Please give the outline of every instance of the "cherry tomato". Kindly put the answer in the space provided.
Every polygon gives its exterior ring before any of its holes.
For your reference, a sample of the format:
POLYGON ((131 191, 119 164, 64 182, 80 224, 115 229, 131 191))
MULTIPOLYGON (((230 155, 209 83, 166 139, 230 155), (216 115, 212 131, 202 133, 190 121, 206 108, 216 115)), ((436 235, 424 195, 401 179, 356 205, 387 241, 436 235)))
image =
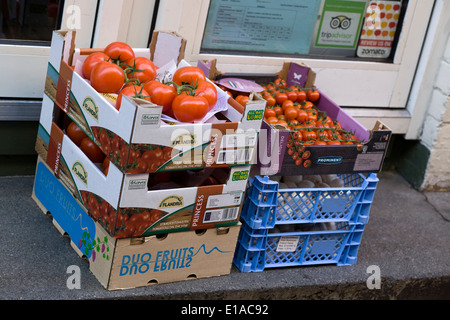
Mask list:
POLYGON ((162 83, 156 80, 152 80, 143 85, 144 90, 150 95, 152 102, 163 107, 162 113, 166 113, 169 109, 170 110, 173 100, 177 95, 175 87, 168 85, 162 83))
POLYGON ((238 95, 235 100, 240 104, 243 106, 245 106, 249 100, 249 97, 245 95, 238 95))
POLYGON ((296 91, 290 89, 286 91, 286 93, 288 97, 288 99, 294 102, 298 100, 297 99, 298 95, 296 91))
POLYGON ((297 99, 296 101, 300 103, 302 103, 307 100, 307 96, 305 92, 306 91, 301 90, 297 92, 297 99))
POLYGON ((125 79, 125 75, 123 70, 117 65, 110 62, 103 61, 97 63, 92 70, 91 75, 91 84, 93 88, 97 91, 101 93, 117 93, 122 87, 124 83, 125 79))
POLYGON ((109 58, 105 53, 101 52, 97 52, 89 55, 85 60, 82 66, 82 73, 83 77, 89 80, 90 80, 92 70, 95 65, 99 62, 103 61, 107 61, 109 58))
POLYGON ((265 118, 276 117, 276 113, 274 109, 266 108, 264 114, 264 116, 265 118))
POLYGON ((121 62, 119 63, 124 62, 129 60, 135 57, 135 55, 133 49, 127 44, 126 43, 117 41, 118 42, 114 42, 110 43, 104 50, 104 53, 112 59, 121 62))
POLYGON ((206 114, 208 112, 209 106, 208 100, 202 96, 193 96, 189 95, 185 92, 183 92, 174 98, 172 105, 172 109, 173 113, 177 120, 184 122, 191 122, 200 121, 206 114))
POLYGON ((209 110, 213 109, 216 104, 217 100, 217 90, 214 85, 210 82, 206 81, 201 81, 197 86, 195 90, 195 91, 197 95, 205 97, 208 101, 209 105, 209 110))
POLYGON ((68 137, 78 146, 80 146, 81 142, 84 138, 88 137, 84 131, 74 122, 71 122, 68 126, 66 132, 68 137))
POLYGON ((191 66, 187 66, 179 68, 175 72, 172 81, 178 85, 187 84, 194 85, 194 86, 200 83, 201 82, 206 80, 206 78, 203 72, 199 67, 191 66))
POLYGON ((307 92, 307 96, 308 100, 313 101, 311 102, 316 102, 318 99, 319 101, 320 95, 319 91, 318 91, 314 89, 309 89, 307 92))
POLYGON ((130 97, 139 98, 147 100, 151 102, 152 101, 148 92, 141 86, 134 85, 130 85, 123 88, 119 93, 117 97, 116 108, 118 110, 120 110, 121 104, 121 102, 123 95, 130 97))
POLYGON ((275 94, 276 103, 280 105, 282 105, 284 101, 288 100, 288 97, 286 93, 284 92, 279 92, 275 94))
POLYGON ((297 118, 298 112, 294 107, 289 107, 284 110, 284 115, 285 115, 288 122, 297 118))
POLYGON ((155 79, 157 74, 156 67, 151 60, 144 57, 138 57, 128 60, 126 63, 132 67, 130 68, 127 67, 128 71, 128 75, 129 79, 135 79, 142 83, 153 80, 155 79))
POLYGON ((281 107, 284 113, 287 108, 292 108, 294 107, 294 103, 291 100, 287 99, 285 100, 284 100, 281 106, 281 107))
POLYGON ((297 118, 296 118, 299 123, 303 123, 308 120, 308 114, 305 110, 301 109, 299 109, 297 116, 297 118))
POLYGON ((282 89, 286 88, 286 84, 285 80, 284 80, 279 77, 280 78, 278 78, 274 81, 274 85, 279 88, 282 89))
POLYGON ((270 117, 266 119, 267 123, 272 124, 276 124, 278 122, 278 118, 276 117, 270 117))
POLYGON ((104 153, 101 150, 97 145, 96 143, 92 141, 89 137, 87 137, 82 140, 80 144, 80 148, 91 161, 95 163, 102 163, 105 157, 104 153))
POLYGON ((267 102, 266 106, 270 107, 275 105, 276 101, 274 97, 270 94, 269 94, 264 97, 264 98, 267 102))
POLYGON ((272 109, 275 111, 277 117, 278 116, 280 115, 283 114, 283 110, 280 106, 276 106, 272 109))

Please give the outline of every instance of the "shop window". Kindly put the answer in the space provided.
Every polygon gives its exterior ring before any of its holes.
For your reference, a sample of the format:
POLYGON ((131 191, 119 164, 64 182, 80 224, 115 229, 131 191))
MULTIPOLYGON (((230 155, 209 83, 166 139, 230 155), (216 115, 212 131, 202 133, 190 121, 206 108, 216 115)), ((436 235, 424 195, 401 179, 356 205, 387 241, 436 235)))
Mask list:
POLYGON ((63 6, 64 1, 56 0, 1 0, 0 23, 0 44, 37 44, 41 45, 50 43, 52 31, 58 28, 60 24, 60 10, 63 6))
POLYGON ((368 60, 386 62, 392 62, 401 29, 404 13, 409 1, 368 1, 346 0, 288 0, 276 1, 250 0, 211 0, 209 6, 200 52, 206 54, 252 55, 278 57, 368 60))

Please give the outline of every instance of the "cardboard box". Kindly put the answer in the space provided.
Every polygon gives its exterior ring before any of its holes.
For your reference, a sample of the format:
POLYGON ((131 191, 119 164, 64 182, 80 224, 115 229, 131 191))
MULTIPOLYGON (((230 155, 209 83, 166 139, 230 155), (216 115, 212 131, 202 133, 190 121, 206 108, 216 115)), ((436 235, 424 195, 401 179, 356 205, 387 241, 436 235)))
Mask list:
POLYGON ((106 176, 98 163, 93 163, 83 152, 63 131, 63 125, 54 121, 51 115, 60 108, 44 94, 42 110, 36 145, 36 150, 52 171, 84 206, 92 217, 97 221, 115 238, 124 238, 174 232, 234 225, 238 223, 243 197, 251 166, 235 166, 228 168, 209 168, 199 172, 182 170, 174 172, 170 181, 153 186, 152 181, 156 174, 151 173, 135 174, 125 174, 111 163, 106 176), (210 185, 201 182, 213 175, 220 184, 210 185))
MULTIPOLYGON (((368 130, 355 119, 349 115, 345 111, 319 90, 321 96, 316 105, 320 111, 325 112, 331 119, 339 121, 344 129, 355 134, 364 143, 356 145, 305 145, 299 152, 304 159, 299 166, 290 154, 288 144, 292 131, 282 128, 273 126, 263 121, 259 137, 257 157, 257 165, 260 169, 260 175, 303 175, 341 173, 356 173, 379 172, 382 167, 392 132, 386 125, 378 121, 372 130, 368 130)), ((215 61, 199 61, 199 65, 211 79, 223 79, 229 77, 248 79, 265 84, 274 80, 279 76, 287 82, 287 86, 296 85, 303 88, 314 88, 315 74, 312 69, 304 65, 288 62, 284 63, 280 72, 272 75, 225 74, 217 70, 215 61)))
POLYGON ((53 174, 44 161, 39 158, 37 164, 34 187, 32 197, 44 213, 50 213, 54 224, 60 232, 69 236, 73 247, 77 254, 88 259, 90 270, 104 287, 109 290, 125 289, 156 284, 225 275, 230 273, 240 225, 197 231, 190 231, 138 238, 114 239, 97 223, 87 214, 82 206, 53 174))
MULTIPOLYGON (((260 129, 266 101, 258 96, 243 108, 218 87, 218 101, 215 108, 218 112, 204 123, 180 123, 173 125, 162 120, 162 107, 146 101, 124 98, 119 111, 112 105, 112 95, 98 93, 79 73, 83 61, 90 53, 103 49, 78 49, 73 46, 75 32, 64 32, 58 31, 53 34, 45 92, 52 100, 96 142, 121 171, 127 173, 156 172, 176 170, 209 168, 251 164, 256 150, 257 135, 260 129), (144 169, 139 166, 139 158, 131 155, 137 152, 141 155, 147 151, 167 154, 168 158, 160 159, 144 169)), ((165 70, 178 68, 187 64, 183 59, 185 40, 171 32, 156 31, 153 36, 150 48, 140 48, 134 49, 137 56, 151 58, 161 73, 165 70)))

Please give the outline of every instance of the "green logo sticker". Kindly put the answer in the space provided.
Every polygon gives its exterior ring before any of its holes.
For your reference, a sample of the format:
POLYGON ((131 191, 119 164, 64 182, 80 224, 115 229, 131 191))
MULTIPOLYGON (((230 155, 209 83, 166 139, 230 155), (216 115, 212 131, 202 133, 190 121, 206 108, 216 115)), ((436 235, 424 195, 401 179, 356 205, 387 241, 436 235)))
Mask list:
POLYGON ((83 102, 82 105, 83 109, 96 121, 98 122, 98 107, 97 107, 95 102, 94 101, 91 97, 86 97, 83 102))
POLYGON ((249 171, 247 170, 244 171, 238 171, 234 172, 232 177, 232 181, 237 181, 249 179, 248 178, 249 171))
POLYGON ((79 178, 83 184, 87 187, 88 185, 88 174, 83 165, 80 161, 76 161, 73 165, 72 167, 72 171, 75 175, 75 176, 79 178))

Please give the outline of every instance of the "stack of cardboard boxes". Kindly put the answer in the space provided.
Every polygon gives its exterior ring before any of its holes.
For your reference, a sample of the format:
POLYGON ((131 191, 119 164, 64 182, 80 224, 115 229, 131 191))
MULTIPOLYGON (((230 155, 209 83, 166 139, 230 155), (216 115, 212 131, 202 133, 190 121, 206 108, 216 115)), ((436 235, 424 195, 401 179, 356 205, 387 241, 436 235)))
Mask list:
MULTIPOLYGON (((240 227, 239 218, 251 164, 256 154, 257 141, 266 102, 256 93, 244 108, 218 88, 219 111, 204 123, 169 123, 161 118, 162 107, 146 101, 124 97, 119 111, 112 105, 109 97, 94 90, 78 71, 81 63, 92 50, 74 48, 75 31, 56 31, 53 36, 36 148, 39 155, 33 197, 45 213, 49 212, 58 228, 69 235, 76 251, 90 260, 90 269, 107 289, 116 289, 229 274, 240 227), (100 147, 109 160, 108 170, 100 163, 95 163, 67 136, 66 127, 73 121, 100 147), (141 171, 136 170, 138 159, 146 153, 152 165, 141 171)), ((155 32, 149 49, 135 49, 136 54, 151 58, 159 68, 171 63, 177 67, 186 64, 183 58, 185 40, 172 32, 155 32)))

